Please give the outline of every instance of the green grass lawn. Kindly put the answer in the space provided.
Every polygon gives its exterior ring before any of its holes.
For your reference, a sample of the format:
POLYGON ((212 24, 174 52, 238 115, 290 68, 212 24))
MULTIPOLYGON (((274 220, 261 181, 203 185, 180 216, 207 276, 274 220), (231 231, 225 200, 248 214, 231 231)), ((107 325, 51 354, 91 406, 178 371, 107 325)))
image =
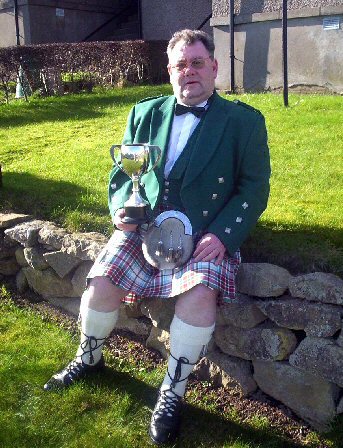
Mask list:
MULTIPOLYGON (((112 144, 121 142, 129 109, 141 98, 170 93, 170 86, 165 85, 132 87, 87 94, 41 99, 33 99, 28 103, 20 101, 0 106, 0 161, 3 173, 3 187, 0 191, 2 210, 13 210, 30 213, 38 217, 54 221, 72 231, 101 231, 109 235, 112 229, 107 209, 107 179, 111 164, 109 149, 112 144)), ((290 95, 290 108, 284 108, 281 94, 246 94, 238 96, 241 100, 261 110, 266 117, 272 161, 271 193, 269 206, 252 236, 243 247, 243 255, 246 261, 268 261, 287 267, 294 273, 318 270, 333 272, 343 277, 343 211, 342 202, 343 184, 342 180, 343 168, 342 148, 343 144, 343 100, 341 96, 290 95)))
MULTIPOLYGON (((105 352, 107 367, 105 373, 97 376, 92 380, 79 383, 65 391, 49 393, 43 391, 42 386, 52 373, 63 366, 74 355, 78 342, 78 337, 42 315, 26 308, 20 308, 13 302, 7 289, 2 286, 0 297, 0 448, 144 448, 151 446, 147 430, 158 387, 163 378, 164 366, 153 369, 146 368, 141 363, 139 368, 130 359, 121 359, 105 352)), ((232 408, 220 413, 215 409, 216 393, 215 389, 206 397, 200 400, 195 390, 188 392, 188 402, 180 439, 174 446, 181 448, 316 448, 340 448, 342 437, 342 418, 335 423, 330 433, 321 436, 313 431, 303 436, 301 444, 292 442, 283 435, 282 428, 274 428, 265 415, 255 415, 243 421, 232 408)))

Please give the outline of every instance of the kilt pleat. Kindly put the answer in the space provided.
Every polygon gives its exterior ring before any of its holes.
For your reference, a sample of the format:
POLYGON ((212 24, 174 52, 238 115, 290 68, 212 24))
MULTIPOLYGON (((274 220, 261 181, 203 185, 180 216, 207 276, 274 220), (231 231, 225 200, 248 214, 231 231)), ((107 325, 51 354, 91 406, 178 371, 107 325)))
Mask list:
POLYGON ((116 230, 99 255, 88 275, 87 281, 94 277, 103 276, 108 277, 113 284, 129 292, 122 301, 129 304, 140 301, 146 297, 152 297, 164 299, 174 297, 200 284, 219 291, 218 303, 229 303, 235 300, 235 278, 240 262, 240 251, 236 252, 233 257, 225 257, 222 263, 218 267, 212 262, 195 262, 192 258, 182 267, 171 270, 159 270, 150 265, 145 259, 142 250, 142 240, 140 234, 136 232, 124 232, 116 230))

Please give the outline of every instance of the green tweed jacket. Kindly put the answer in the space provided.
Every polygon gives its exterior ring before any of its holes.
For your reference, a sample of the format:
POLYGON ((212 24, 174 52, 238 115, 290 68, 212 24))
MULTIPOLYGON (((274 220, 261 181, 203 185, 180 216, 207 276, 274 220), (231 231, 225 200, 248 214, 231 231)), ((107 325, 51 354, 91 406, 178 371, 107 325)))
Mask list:
MULTIPOLYGON (((233 254, 247 237, 266 207, 269 194, 270 163, 266 129, 263 116, 256 110, 242 103, 227 101, 214 92, 214 98, 205 115, 190 162, 185 173, 181 189, 181 201, 195 231, 202 230, 215 234, 226 247, 229 253, 233 254)), ((159 146, 164 154, 167 150, 174 113, 175 96, 164 96, 145 100, 137 104, 130 112, 123 143, 146 143, 159 146)), ((110 173, 109 192, 109 206, 112 218, 118 208, 122 208, 132 191, 132 182, 126 174, 114 167, 110 173)), ((154 170, 142 176, 146 196, 153 210, 158 204, 163 187, 163 162, 160 161, 154 170)))

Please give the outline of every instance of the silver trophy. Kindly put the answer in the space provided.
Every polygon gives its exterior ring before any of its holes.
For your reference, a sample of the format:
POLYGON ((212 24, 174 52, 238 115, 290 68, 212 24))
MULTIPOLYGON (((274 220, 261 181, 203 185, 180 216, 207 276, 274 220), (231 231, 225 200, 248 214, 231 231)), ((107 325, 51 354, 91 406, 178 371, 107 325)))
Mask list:
POLYGON ((142 176, 155 168, 161 156, 161 151, 159 147, 147 144, 137 144, 113 145, 110 149, 111 156, 116 166, 131 178, 133 185, 132 194, 128 200, 124 203, 125 215, 122 221, 126 223, 139 225, 148 222, 148 218, 147 209, 149 204, 146 200, 142 198, 139 191, 140 187, 140 180, 142 176))

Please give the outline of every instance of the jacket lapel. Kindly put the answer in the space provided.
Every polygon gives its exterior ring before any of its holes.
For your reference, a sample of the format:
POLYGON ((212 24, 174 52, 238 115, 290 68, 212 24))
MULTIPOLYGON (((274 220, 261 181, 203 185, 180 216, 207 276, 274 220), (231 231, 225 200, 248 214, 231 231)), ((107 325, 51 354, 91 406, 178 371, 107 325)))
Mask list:
POLYGON ((215 92, 213 101, 204 118, 197 140, 197 148, 193 152, 185 174, 185 176, 182 188, 183 188, 190 184, 206 167, 209 161, 217 149, 223 133, 230 117, 230 113, 227 107, 223 107, 224 100, 215 92))

